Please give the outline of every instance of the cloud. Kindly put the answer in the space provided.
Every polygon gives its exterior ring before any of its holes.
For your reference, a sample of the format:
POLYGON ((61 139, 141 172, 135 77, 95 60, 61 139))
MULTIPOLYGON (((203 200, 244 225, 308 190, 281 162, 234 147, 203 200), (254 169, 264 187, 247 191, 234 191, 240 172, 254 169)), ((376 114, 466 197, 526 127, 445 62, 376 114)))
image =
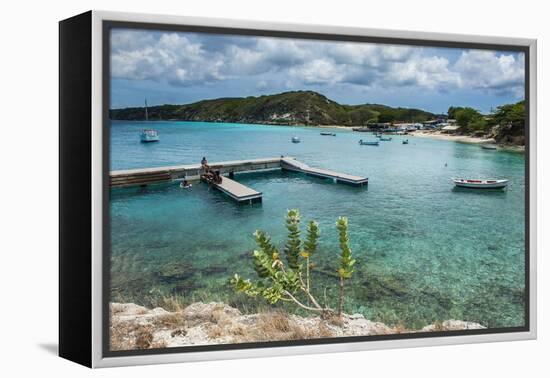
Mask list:
POLYGON ((428 57, 420 56, 415 56, 403 62, 393 63, 387 73, 383 80, 387 85, 402 86, 417 86, 425 89, 446 91, 449 87, 455 88, 460 85, 460 75, 450 69, 448 58, 433 56, 428 57))
POLYGON ((383 68, 383 64, 394 62, 401 62, 406 60, 415 52, 416 48, 407 46, 393 45, 380 45, 360 43, 340 42, 331 42, 326 49, 325 54, 333 58, 336 62, 371 67, 379 67, 383 68))
MULTIPOLYGON (((268 90, 268 86, 300 89, 309 86, 319 87, 350 86, 372 89, 397 89, 405 87, 426 91, 445 93, 452 90, 475 90, 498 95, 522 95, 524 80, 524 63, 523 54, 478 50, 464 50, 459 55, 450 53, 445 49, 363 43, 201 34, 197 33, 148 32, 135 30, 116 30, 112 32, 111 74, 113 78, 132 80, 150 80, 176 86, 200 85, 231 80, 233 84, 241 82, 243 86, 253 82, 253 88, 268 90)), ((251 88, 242 88, 243 92, 251 88)))
POLYGON ((149 34, 141 32, 123 31, 113 32, 111 62, 111 77, 133 80, 145 80, 164 81, 174 85, 188 85, 200 82, 223 80, 225 76, 220 72, 223 65, 222 56, 206 52, 200 43, 193 42, 181 33, 163 33, 149 34))
POLYGON ((342 43, 343 44, 334 44, 316 59, 311 60, 299 66, 290 68, 289 72, 296 80, 302 80, 307 84, 332 84, 343 83, 374 88, 380 88, 412 86, 433 90, 445 90, 450 86, 457 87, 460 83, 459 73, 452 72, 448 59, 436 56, 422 56, 422 49, 409 47, 342 43))
POLYGON ((524 71, 525 63, 523 54, 511 55, 513 54, 498 54, 494 51, 474 50, 464 51, 454 65, 453 69, 460 74, 461 82, 461 86, 504 94, 512 93, 515 94, 523 94, 524 88, 525 73, 524 71))
POLYGON ((321 58, 317 58, 298 66, 292 67, 289 70, 289 74, 293 77, 304 82, 304 83, 312 85, 319 84, 334 84, 343 80, 344 71, 335 63, 331 60, 321 58))

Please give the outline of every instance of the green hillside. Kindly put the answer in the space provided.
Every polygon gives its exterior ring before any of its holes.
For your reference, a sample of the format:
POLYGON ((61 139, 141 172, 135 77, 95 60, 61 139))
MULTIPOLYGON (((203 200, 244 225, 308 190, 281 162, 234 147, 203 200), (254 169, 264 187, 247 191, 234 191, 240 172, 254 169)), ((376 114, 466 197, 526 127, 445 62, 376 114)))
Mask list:
MULTIPOLYGON (((422 122, 432 118, 433 114, 419 109, 397 108, 381 105, 372 104, 356 105, 343 105, 329 99, 321 94, 311 91, 296 91, 256 97, 232 98, 222 98, 211 100, 205 100, 190 104, 180 105, 165 105, 148 107, 149 120, 175 120, 217 122, 278 124, 285 125, 330 125, 359 126, 374 122, 422 122)), ((143 120, 145 116, 145 109, 141 107, 110 110, 110 118, 114 120, 143 120)))

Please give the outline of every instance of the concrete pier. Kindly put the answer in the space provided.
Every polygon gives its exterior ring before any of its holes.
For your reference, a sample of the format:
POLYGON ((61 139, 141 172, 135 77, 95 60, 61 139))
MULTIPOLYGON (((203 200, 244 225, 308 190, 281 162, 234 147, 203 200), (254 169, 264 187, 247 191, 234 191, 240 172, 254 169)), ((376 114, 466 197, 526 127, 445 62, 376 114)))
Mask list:
POLYGON ((356 176, 323 169, 311 167, 304 163, 298 161, 292 158, 281 158, 281 165, 282 169, 298 172, 304 173, 308 175, 322 178, 331 179, 337 182, 343 183, 356 186, 362 186, 368 184, 368 178, 364 177, 356 176))
MULTIPOLYGON (((368 185, 368 178, 312 167, 291 157, 270 158, 232 161, 210 163, 210 168, 224 176, 221 184, 213 184, 213 187, 240 203, 262 202, 262 193, 239 183, 233 180, 233 173, 280 169, 288 170, 326 179, 330 179, 337 183, 343 183, 355 186, 368 185)), ((122 188, 164 183, 185 179, 189 181, 201 180, 202 168, 200 164, 184 165, 114 171, 110 171, 110 188, 122 188)))
MULTIPOLYGON (((130 187, 138 185, 181 179, 185 178, 190 181, 200 180, 200 176, 202 172, 201 164, 193 164, 189 165, 183 165, 123 170, 110 171, 110 187, 130 187), (150 178, 152 182, 146 182, 150 178)), ((220 170, 220 174, 225 175, 234 173, 277 169, 281 169, 281 157, 270 158, 230 161, 209 163, 211 170, 220 170)))
POLYGON ((221 183, 216 183, 212 184, 213 187, 227 195, 236 201, 240 203, 247 203, 251 204, 257 202, 261 202, 262 198, 262 193, 255 190, 239 183, 227 177, 223 177, 221 183))

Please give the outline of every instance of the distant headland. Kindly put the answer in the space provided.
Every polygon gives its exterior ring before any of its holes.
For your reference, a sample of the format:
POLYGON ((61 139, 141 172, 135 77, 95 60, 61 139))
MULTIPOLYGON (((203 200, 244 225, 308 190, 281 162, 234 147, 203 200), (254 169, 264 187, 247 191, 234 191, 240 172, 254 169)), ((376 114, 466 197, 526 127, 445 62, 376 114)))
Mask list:
MULTIPOLYGON (((253 97, 221 98, 180 105, 164 105, 148 107, 149 120, 170 120, 239 123, 254 123, 284 125, 325 125, 362 126, 368 123, 377 123, 398 121, 417 122, 423 122, 433 118, 435 114, 419 109, 393 107, 377 104, 349 105, 343 105, 329 99, 323 95, 313 91, 294 91, 276 94, 253 97)), ((132 107, 128 108, 110 110, 110 119, 115 120, 144 120, 145 107, 132 107)))

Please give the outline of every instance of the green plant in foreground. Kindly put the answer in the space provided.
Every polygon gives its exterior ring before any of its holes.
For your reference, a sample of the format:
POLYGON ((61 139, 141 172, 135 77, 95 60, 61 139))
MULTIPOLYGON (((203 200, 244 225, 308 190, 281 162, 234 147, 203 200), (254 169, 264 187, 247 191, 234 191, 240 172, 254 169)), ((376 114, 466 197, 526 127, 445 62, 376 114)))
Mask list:
POLYGON ((348 223, 348 219, 340 216, 336 223, 339 236, 339 243, 341 254, 340 268, 338 270, 338 274, 340 278, 340 285, 339 298, 338 313, 342 315, 344 300, 344 284, 345 280, 351 278, 352 274, 354 270, 353 267, 356 261, 352 257, 352 252, 349 246, 348 223))
MULTIPOLYGON (((308 222, 306 239, 303 243, 300 236, 300 215, 298 209, 287 210, 286 221, 286 226, 288 234, 284 249, 286 263, 282 261, 280 252, 273 244, 270 237, 265 232, 258 230, 253 234, 258 248, 253 253, 253 265, 259 280, 253 282, 249 279, 243 279, 237 273, 230 281, 236 291, 241 292, 253 297, 261 296, 271 304, 275 304, 280 301, 293 303, 303 309, 319 313, 325 317, 332 315, 336 312, 328 306, 326 300, 322 306, 312 293, 312 286, 310 273, 314 266, 310 261, 317 251, 320 234, 319 225, 314 221, 308 222)), ((352 257, 352 252, 349 246, 348 221, 346 217, 340 217, 336 223, 339 234, 340 258, 338 273, 340 280, 340 286, 338 304, 338 315, 343 314, 345 280, 351 278, 355 261, 352 257)))

